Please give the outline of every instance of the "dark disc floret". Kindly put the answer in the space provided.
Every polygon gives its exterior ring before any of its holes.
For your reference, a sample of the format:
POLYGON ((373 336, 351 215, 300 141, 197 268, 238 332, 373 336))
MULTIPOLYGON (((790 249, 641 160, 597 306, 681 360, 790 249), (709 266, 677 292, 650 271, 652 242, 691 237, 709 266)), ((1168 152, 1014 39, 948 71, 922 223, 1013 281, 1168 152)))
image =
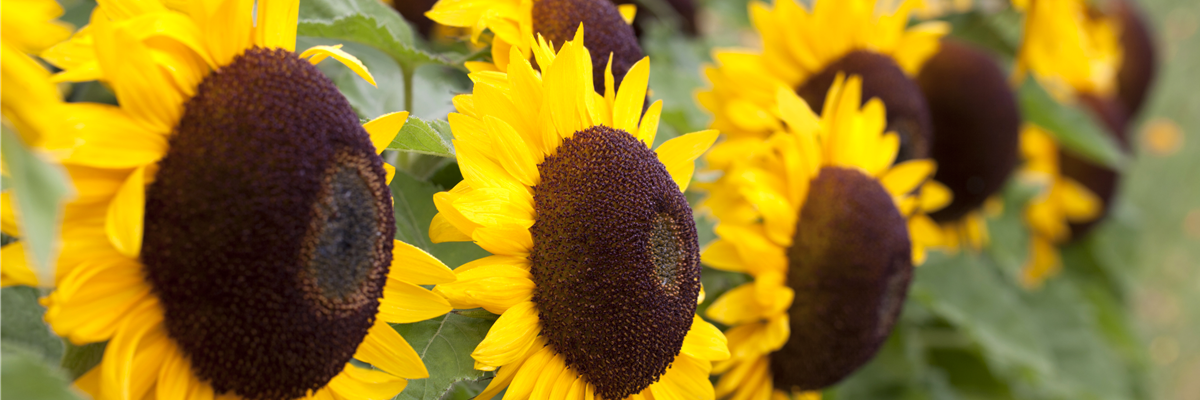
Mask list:
POLYGON ((1118 88, 1117 95, 1129 116, 1134 116, 1140 111, 1157 74, 1158 65, 1155 36, 1143 15, 1133 0, 1117 0, 1111 2, 1113 11, 1120 23, 1120 42, 1122 49, 1122 58, 1117 77, 1118 88))
POLYGON ((889 193, 875 180, 856 169, 825 167, 812 182, 796 228, 792 246, 787 251, 789 266, 787 283, 796 293, 789 311, 790 335, 784 346, 770 355, 770 367, 775 387, 785 391, 822 389, 843 379, 871 359, 889 334, 898 316, 907 293, 912 274, 911 247, 906 221, 895 206, 889 193))
POLYGON ((293 399, 326 385, 348 362, 374 322, 391 260, 394 219, 382 162, 353 110, 331 81, 307 61, 286 50, 254 48, 207 76, 187 104, 146 196, 145 231, 141 257, 145 273, 164 310, 164 323, 168 333, 187 357, 195 374, 220 393, 231 392, 248 399, 293 399))
POLYGON ((797 94, 806 101, 815 112, 821 112, 828 91, 839 73, 846 76, 857 75, 862 77, 862 98, 863 104, 873 98, 878 98, 885 104, 888 131, 893 131, 899 134, 901 145, 896 162, 928 157, 932 130, 928 107, 919 87, 896 63, 891 57, 869 51, 858 50, 849 53, 809 78, 796 89, 797 94))
POLYGON ((597 126, 575 133, 538 167, 542 181, 534 187, 536 223, 530 228, 534 244, 529 257, 535 289, 533 299, 538 308, 543 337, 566 362, 596 388, 596 395, 615 400, 638 393, 659 379, 678 353, 692 322, 699 290, 699 253, 693 217, 687 201, 653 151, 625 131, 597 126))
POLYGON ((1014 94, 1009 87, 1007 77, 993 58, 984 52, 955 41, 943 40, 939 52, 926 62, 917 80, 929 106, 932 124, 931 158, 939 165, 934 179, 944 184, 953 191, 953 202, 931 215, 937 222, 953 221, 980 207, 988 198, 1002 187, 1017 163, 1021 118, 1014 94))
POLYGON ((553 43, 557 51, 564 43, 573 39, 580 24, 584 24, 584 46, 589 50, 592 60, 594 85, 596 92, 603 93, 605 89, 604 77, 611 53, 614 88, 619 88, 624 76, 633 65, 644 57, 632 27, 625 23, 616 6, 609 0, 538 0, 533 2, 532 15, 532 27, 535 33, 540 34, 553 43))

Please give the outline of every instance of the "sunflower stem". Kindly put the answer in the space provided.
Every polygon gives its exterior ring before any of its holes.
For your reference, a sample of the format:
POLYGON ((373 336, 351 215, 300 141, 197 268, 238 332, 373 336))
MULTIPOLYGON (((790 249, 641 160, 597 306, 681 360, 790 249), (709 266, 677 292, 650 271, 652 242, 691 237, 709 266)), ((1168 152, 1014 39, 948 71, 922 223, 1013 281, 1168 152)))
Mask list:
POLYGON ((401 67, 403 77, 405 110, 411 113, 413 110, 413 85, 416 65, 409 64, 407 65, 401 65, 401 67))

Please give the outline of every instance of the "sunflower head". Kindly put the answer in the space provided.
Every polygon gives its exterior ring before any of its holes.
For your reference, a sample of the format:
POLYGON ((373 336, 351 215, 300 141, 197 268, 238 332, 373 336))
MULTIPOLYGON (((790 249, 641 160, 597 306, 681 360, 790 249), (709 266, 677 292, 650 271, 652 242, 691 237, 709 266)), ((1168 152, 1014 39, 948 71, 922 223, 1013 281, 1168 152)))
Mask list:
POLYGON ((1006 75, 988 54, 959 42, 944 40, 938 54, 927 62, 917 79, 930 107, 933 125, 931 156, 940 167, 934 179, 948 186, 953 193, 953 201, 946 207, 930 215, 938 222, 955 221, 980 208, 984 202, 1001 188, 1016 165, 1018 156, 1020 116, 1015 97, 1008 85, 1006 75))
POLYGON ((380 158, 381 147, 398 133, 408 113, 391 113, 364 125, 331 80, 313 65, 330 56, 372 81, 361 63, 335 46, 320 46, 298 54, 293 51, 298 7, 295 1, 206 0, 185 5, 116 1, 97 6, 91 25, 81 30, 59 54, 73 53, 85 58, 67 60, 59 79, 99 78, 110 84, 121 106, 75 103, 63 106, 70 133, 54 145, 81 194, 65 211, 59 289, 48 297, 46 319, 60 335, 78 344, 108 341, 103 361, 85 380, 98 382, 96 398, 212 398, 217 395, 248 399, 369 398, 399 393, 407 379, 429 376, 420 360, 388 322, 414 322, 449 312, 447 301, 416 285, 453 281, 449 270, 420 250, 393 239, 395 228, 389 181, 393 170, 380 158), (352 365, 352 359, 372 365, 372 370, 352 365), (169 6, 191 7, 185 13, 169 6))
MULTIPOLYGON (((908 28, 909 11, 919 2, 906 1, 889 10, 872 0, 815 1, 810 10, 794 1, 777 1, 772 7, 755 1, 750 6, 751 19, 763 42, 762 51, 718 51, 713 55, 719 66, 706 68, 705 73, 712 83, 712 90, 697 93, 698 101, 715 115, 713 127, 734 136, 766 137, 780 128, 775 117, 775 92, 778 87, 791 88, 818 110, 838 73, 859 75, 863 81, 863 99, 879 98, 886 104, 888 129, 900 134, 902 146, 900 160, 928 157, 930 124, 927 107, 919 89, 912 79, 926 60, 936 52, 939 38, 949 30, 943 22, 927 22, 908 28)), ((725 163, 721 160, 714 160, 719 168, 725 163)))
POLYGON ((909 160, 894 165, 901 144, 897 133, 885 131, 886 108, 878 98, 862 103, 862 78, 835 76, 819 117, 792 91, 781 87, 776 93, 777 113, 785 128, 764 139, 727 140, 714 148, 714 154, 731 147, 751 155, 730 164, 704 204, 720 219, 716 240, 702 252, 703 261, 714 268, 747 273, 756 280, 726 293, 707 310, 709 317, 732 328, 728 332, 733 359, 715 366, 714 371, 727 372, 717 385, 718 397, 735 392, 760 393, 818 390, 841 380, 869 360, 889 334, 904 301, 914 265, 923 261, 926 248, 939 243, 939 231, 925 212, 937 210, 949 201, 949 191, 930 180, 936 168, 930 160, 909 160), (761 368, 768 373, 746 375, 747 371, 761 368))
POLYGON ((373 323, 391 260, 394 227, 390 195, 381 161, 347 101, 316 67, 287 50, 252 48, 204 80, 187 104, 152 183, 146 190, 145 237, 140 255, 149 280, 164 308, 166 329, 192 361, 194 372, 220 392, 232 391, 248 398, 294 398, 318 388, 340 373, 373 323), (261 376, 254 372, 264 369, 292 371, 261 376), (262 340, 242 341, 247 332, 256 332, 262 340), (271 307, 246 308, 255 303, 271 307))
POLYGON ((669 140, 652 151, 662 102, 644 108, 650 61, 646 57, 634 64, 618 90, 611 67, 604 70, 603 93, 594 91, 591 57, 582 28, 557 50, 542 37, 534 51, 540 74, 514 51, 506 73, 475 72, 473 93, 456 98, 458 113, 449 114, 464 180, 452 190, 434 196, 439 212, 429 229, 433 241, 472 240, 495 255, 458 268, 459 281, 436 287, 458 308, 482 307, 502 315, 473 353, 477 369, 500 371, 480 397, 487 398, 506 387, 510 396, 537 398, 624 398, 652 393, 655 397, 712 398, 711 386, 703 384, 712 360, 729 356, 718 330, 694 315, 700 290, 698 245, 693 216, 683 192, 691 178, 695 160, 716 138, 716 131, 697 132, 669 140))
POLYGON ((782 389, 815 390, 834 384, 871 359, 890 333, 904 301, 912 274, 911 244, 905 219, 893 203, 892 197, 878 181, 854 168, 825 167, 810 184, 809 194, 800 212, 792 244, 787 253, 789 261, 787 285, 796 290, 796 296, 787 314, 793 326, 792 335, 784 346, 770 355, 775 387, 782 389))

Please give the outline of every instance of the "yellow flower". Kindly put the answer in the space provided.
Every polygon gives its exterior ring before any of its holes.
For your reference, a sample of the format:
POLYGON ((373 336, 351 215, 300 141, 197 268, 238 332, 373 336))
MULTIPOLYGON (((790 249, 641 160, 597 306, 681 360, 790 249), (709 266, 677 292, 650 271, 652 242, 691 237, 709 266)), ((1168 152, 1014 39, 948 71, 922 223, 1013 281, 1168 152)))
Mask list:
MULTIPOLYGON (((889 14, 881 14, 875 0, 817 0, 811 11, 791 0, 779 0, 772 9, 759 1, 750 4, 751 19, 762 40, 762 50, 717 50, 713 56, 717 66, 708 66, 703 70, 713 87, 697 94, 698 103, 714 114, 713 128, 729 135, 731 140, 751 138, 757 140, 780 128, 778 119, 773 118, 777 89, 782 87, 798 91, 811 104, 823 104, 825 94, 835 74, 842 71, 863 75, 868 86, 881 85, 876 96, 869 89, 865 98, 896 95, 900 98, 883 98, 890 112, 910 114, 901 116, 911 121, 891 128, 905 136, 926 134, 906 131, 918 129, 928 117, 918 90, 910 79, 938 48, 938 39, 948 31, 948 25, 941 22, 927 22, 908 28, 909 13, 915 2, 905 1, 889 14), (886 75, 888 80, 875 83, 871 81, 886 75)), ((711 159, 720 168, 728 161, 724 156, 711 159)), ((904 142, 919 141, 917 137, 901 137, 904 142)), ((889 115, 889 125, 901 117, 889 115)))
POLYGON ((1013 2, 1014 6, 1025 13, 1024 36, 1019 50, 1015 74, 1019 78, 1028 72, 1033 74, 1041 84, 1061 101, 1072 99, 1077 94, 1087 94, 1108 97, 1116 91, 1116 76, 1121 65, 1122 53, 1118 36, 1120 23, 1106 16, 1092 17, 1084 0, 1025 0, 1013 2))
POLYGON ((58 80, 104 80, 122 104, 66 103, 58 116, 70 129, 42 144, 64 164, 79 195, 65 210, 55 289, 45 300, 47 321, 55 332, 76 344, 108 342, 101 363, 78 380, 76 385, 100 399, 314 398, 363 399, 396 396, 409 380, 429 376, 419 356, 389 324, 414 322, 442 315, 452 309, 445 299, 420 286, 454 281, 454 273, 424 251, 393 239, 395 227, 388 185, 393 171, 378 155, 407 119, 407 112, 392 113, 363 125, 335 86, 313 64, 332 56, 371 81, 370 75, 356 59, 333 46, 320 46, 295 55, 297 1, 211 0, 188 2, 117 1, 103 2, 73 39, 44 53, 64 70, 58 80), (353 366, 352 358, 373 367, 353 366))
POLYGON ((1030 202, 1025 211, 1025 219, 1031 230, 1030 254, 1022 272, 1022 283, 1027 287, 1038 287, 1047 278, 1054 275, 1061 267, 1061 260, 1057 248, 1071 239, 1071 228, 1068 224, 1089 222, 1099 217, 1103 208, 1102 200, 1084 185, 1062 173, 1060 162, 1061 153, 1052 136, 1042 128, 1028 123, 1021 131, 1021 152, 1026 162, 1019 174, 1026 181, 1041 183, 1044 189, 1030 202))
POLYGON ((694 314, 700 292, 698 247, 692 213, 682 193, 691 179, 695 159, 716 140, 716 131, 697 132, 671 139, 651 151, 663 103, 657 101, 642 115, 649 72, 648 58, 634 64, 619 91, 615 90, 611 68, 605 70, 604 95, 594 92, 589 50, 583 47, 583 28, 557 52, 542 38, 534 52, 541 74, 514 48, 505 72, 472 72, 473 93, 454 98, 458 112, 449 116, 464 180, 451 190, 434 196, 438 211, 429 230, 433 242, 473 241, 493 254, 457 268, 458 282, 435 287, 457 308, 482 307, 501 316, 472 354, 477 369, 498 371, 496 376, 478 398, 489 398, 507 387, 507 398, 564 399, 713 398, 712 387, 707 378, 713 361, 728 357, 724 335, 694 314))
POLYGON ((931 181, 936 166, 931 160, 912 160, 893 165, 900 145, 896 132, 884 132, 884 105, 874 98, 860 108, 862 80, 857 75, 847 79, 836 77, 819 118, 793 91, 780 87, 775 94, 778 107, 772 114, 783 120, 785 128, 755 142, 754 157, 734 163, 711 188, 712 196, 704 204, 718 218, 717 237, 702 253, 703 263, 717 269, 750 274, 755 280, 725 293, 707 310, 706 317, 732 328, 726 332, 732 358, 714 365, 714 373, 723 373, 716 387, 717 397, 756 398, 781 398, 831 385, 867 361, 887 336, 904 300, 913 265, 922 263, 927 246, 938 241, 938 228, 924 212, 937 209, 949 202, 949 190, 931 181))

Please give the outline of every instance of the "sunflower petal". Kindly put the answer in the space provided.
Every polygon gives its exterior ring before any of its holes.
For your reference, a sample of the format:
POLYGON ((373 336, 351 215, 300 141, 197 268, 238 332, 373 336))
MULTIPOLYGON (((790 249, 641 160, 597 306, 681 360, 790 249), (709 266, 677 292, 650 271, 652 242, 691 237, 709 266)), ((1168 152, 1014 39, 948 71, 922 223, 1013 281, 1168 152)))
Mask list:
POLYGON ((405 282, 390 279, 384 289, 384 295, 380 302, 378 317, 390 323, 412 323, 426 320, 446 314, 452 310, 450 303, 443 297, 419 286, 405 282))
POLYGON ((120 188, 108 209, 105 225, 107 235, 113 245, 121 254, 131 258, 136 258, 140 255, 144 225, 146 174, 146 167, 142 167, 133 171, 120 188))
POLYGON ((420 357, 404 338, 382 319, 376 319, 375 323, 370 329, 367 336, 363 340, 353 358, 370 364, 394 375, 409 379, 419 379, 428 377, 429 375, 423 362, 420 357))
MULTIPOLYGON (((326 58, 331 57, 343 64, 354 72, 367 82, 373 86, 377 86, 376 81, 359 59, 340 49, 341 44, 332 46, 320 45, 311 47, 300 54, 299 58, 304 58, 313 57, 308 61, 315 65, 326 58)), ((294 35, 292 41, 292 47, 294 47, 294 35)))
POLYGON ((349 399, 388 399, 397 396, 407 385, 407 381, 382 371, 357 367, 347 362, 342 372, 335 376, 328 384, 328 388, 340 398, 349 399))
POLYGON ((531 302, 525 302, 509 308, 495 323, 488 332, 484 339, 470 355, 476 360, 476 368, 487 371, 492 370, 510 363, 526 353, 540 332, 541 328, 536 306, 531 302))
POLYGON ((455 275, 447 266, 435 257, 421 249, 402 241, 394 240, 393 245, 393 259, 388 278, 419 285, 443 284, 455 281, 455 275))
POLYGON ((693 320, 692 326, 685 337, 680 353, 702 360, 714 361, 727 359, 730 355, 726 337, 714 326, 696 315, 693 320))
POLYGON ((650 61, 648 57, 643 57, 630 68, 617 89, 617 93, 613 107, 613 128, 636 134, 641 116, 646 96, 650 66, 650 61))
POLYGON ((405 124, 410 113, 406 111, 399 111, 382 115, 364 124, 363 128, 367 131, 374 146, 377 154, 381 154, 399 133, 405 124))
POLYGON ((718 132, 714 129, 686 134, 669 140, 660 145, 656 151, 659 159, 682 191, 686 191, 695 168, 695 160, 712 146, 718 136, 718 132))

